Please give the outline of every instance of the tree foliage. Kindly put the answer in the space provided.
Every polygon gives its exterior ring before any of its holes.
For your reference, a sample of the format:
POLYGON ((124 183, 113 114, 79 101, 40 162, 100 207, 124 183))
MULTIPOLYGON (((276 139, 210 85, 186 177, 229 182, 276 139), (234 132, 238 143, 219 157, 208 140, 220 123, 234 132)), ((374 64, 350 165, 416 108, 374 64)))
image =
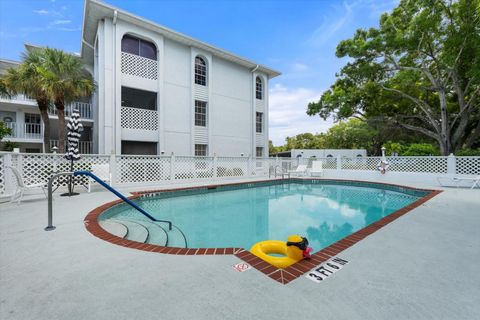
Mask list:
POLYGON ((354 117, 364 120, 383 122, 389 126, 398 126, 421 134, 437 142, 442 154, 448 154, 461 148, 474 146, 480 138, 480 14, 478 10, 480 0, 402 0, 392 13, 381 15, 379 28, 372 28, 368 30, 358 29, 352 39, 341 41, 337 47, 336 55, 341 58, 349 56, 350 60, 341 70, 331 88, 323 94, 318 102, 313 102, 308 105, 307 114, 320 116, 325 119, 331 116, 338 120, 354 117))
POLYGON ((11 129, 6 126, 4 122, 0 121, 0 141, 6 136, 10 134, 11 134, 11 129))
POLYGON ((44 151, 49 152, 50 136, 50 129, 48 111, 49 104, 53 103, 56 107, 59 120, 58 132, 59 138, 59 152, 65 152, 65 115, 64 110, 66 104, 82 97, 90 96, 93 92, 95 87, 92 77, 83 68, 83 64, 80 58, 60 50, 48 48, 34 48, 22 55, 22 63, 16 68, 8 69, 6 75, 0 80, 0 94, 9 95, 22 94, 35 99, 39 108, 44 126, 44 151))

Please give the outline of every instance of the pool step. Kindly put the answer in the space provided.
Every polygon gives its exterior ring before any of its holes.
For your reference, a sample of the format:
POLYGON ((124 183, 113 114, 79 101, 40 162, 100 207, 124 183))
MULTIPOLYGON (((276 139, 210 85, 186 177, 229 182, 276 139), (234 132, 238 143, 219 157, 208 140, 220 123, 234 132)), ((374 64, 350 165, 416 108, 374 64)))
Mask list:
POLYGON ((171 231, 167 229, 168 233, 168 246, 171 247, 187 248, 187 242, 182 233, 176 226, 173 226, 171 231))
POLYGON ((100 222, 100 223, 103 228, 109 232, 120 237, 133 241, 163 246, 187 248, 187 241, 178 227, 172 225, 172 230, 168 230, 168 225, 166 224, 153 222, 146 220, 134 220, 136 221, 121 217, 123 218, 107 219, 100 222))
POLYGON ((146 243, 151 244, 166 246, 168 241, 168 237, 167 232, 162 226, 154 222, 147 221, 143 220, 138 220, 137 222, 147 228, 149 232, 149 236, 146 242, 146 243))
POLYGON ((124 225, 127 227, 128 231, 125 237, 123 238, 130 240, 138 242, 146 243, 149 237, 149 232, 147 228, 141 224, 140 223, 122 219, 123 220, 117 220, 110 219, 105 221, 111 221, 119 223, 124 225))
POLYGON ((105 230, 110 233, 121 238, 125 238, 128 232, 128 228, 123 224, 121 222, 113 221, 109 219, 108 220, 104 220, 99 222, 100 226, 105 230))

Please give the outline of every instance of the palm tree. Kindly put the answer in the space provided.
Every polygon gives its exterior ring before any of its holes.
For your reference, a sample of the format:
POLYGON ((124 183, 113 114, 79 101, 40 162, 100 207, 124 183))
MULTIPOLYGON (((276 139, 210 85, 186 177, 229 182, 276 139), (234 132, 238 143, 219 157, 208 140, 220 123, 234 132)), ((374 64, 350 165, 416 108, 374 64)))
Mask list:
POLYGON ((8 69, 6 74, 2 79, 2 84, 4 89, 8 95, 24 94, 25 96, 34 98, 40 111, 41 117, 44 124, 43 140, 44 148, 44 152, 49 152, 50 136, 50 128, 48 112, 48 108, 50 101, 47 93, 43 84, 43 80, 41 74, 42 65, 44 60, 43 55, 43 51, 40 49, 30 50, 28 53, 22 55, 22 63, 16 68, 12 68, 8 69))
POLYGON ((93 93, 95 86, 92 78, 90 74, 84 70, 82 61, 79 57, 72 55, 60 50, 49 48, 45 48, 43 52, 44 60, 40 71, 43 84, 49 97, 53 102, 56 108, 59 121, 58 131, 59 141, 59 150, 61 153, 65 152, 65 105, 79 98, 89 96, 93 93))

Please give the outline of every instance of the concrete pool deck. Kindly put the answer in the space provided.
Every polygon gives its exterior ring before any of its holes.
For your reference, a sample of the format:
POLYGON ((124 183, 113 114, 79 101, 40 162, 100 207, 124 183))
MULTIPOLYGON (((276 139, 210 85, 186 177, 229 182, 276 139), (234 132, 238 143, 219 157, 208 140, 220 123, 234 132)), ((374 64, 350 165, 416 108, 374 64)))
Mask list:
MULTIPOLYGON (((8 203, 0 204, 0 319, 252 319, 473 319, 480 318, 480 266, 480 190, 446 188, 442 193, 344 251, 338 257, 350 261, 343 269, 319 284, 302 277, 284 286, 254 269, 239 274, 231 266, 242 261, 233 255, 219 256, 179 256, 145 252, 114 245, 92 236, 84 227, 83 220, 87 213, 102 204, 117 198, 104 190, 69 198, 54 196, 54 231, 46 232, 47 202, 38 196, 19 205, 8 203)), ((441 189, 437 186, 414 184, 413 186, 441 189)), ((139 188, 121 188, 124 194, 139 188)))

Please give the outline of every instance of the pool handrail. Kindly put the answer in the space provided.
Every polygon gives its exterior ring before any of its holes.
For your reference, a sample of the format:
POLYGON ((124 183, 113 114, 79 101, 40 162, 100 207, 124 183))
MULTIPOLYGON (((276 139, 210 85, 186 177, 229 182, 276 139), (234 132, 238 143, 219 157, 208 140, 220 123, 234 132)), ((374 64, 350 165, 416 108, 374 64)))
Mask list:
POLYGON ((172 230, 172 222, 165 220, 160 220, 155 218, 137 205, 132 201, 110 186, 100 179, 100 178, 88 171, 77 171, 73 172, 62 172, 54 174, 51 176, 48 182, 48 224, 45 230, 47 231, 54 230, 56 226, 53 226, 53 217, 52 210, 53 212, 52 195, 52 187, 53 181, 57 178, 61 176, 76 176, 85 175, 90 177, 101 185, 109 191, 113 193, 122 200, 134 208, 142 214, 151 220, 157 222, 167 223, 169 227, 169 230, 172 230))
POLYGON ((170 221, 164 220, 160 220, 155 218, 137 205, 132 201, 126 197, 109 185, 103 181, 98 177, 94 174, 88 171, 75 171, 74 173, 73 171, 73 176, 85 175, 90 177, 93 179, 109 191, 113 193, 122 200, 153 221, 167 223, 169 227, 169 230, 172 230, 172 222, 170 221))

